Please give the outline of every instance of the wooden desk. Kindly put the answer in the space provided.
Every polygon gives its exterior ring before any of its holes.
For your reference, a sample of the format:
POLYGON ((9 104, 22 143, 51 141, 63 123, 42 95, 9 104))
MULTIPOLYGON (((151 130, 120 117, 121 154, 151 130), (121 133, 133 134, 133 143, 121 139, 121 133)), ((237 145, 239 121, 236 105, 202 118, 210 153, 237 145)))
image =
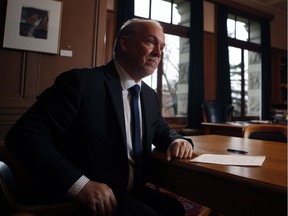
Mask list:
POLYGON ((242 137, 242 131, 244 127, 249 125, 253 125, 253 124, 246 122, 234 122, 218 123, 202 122, 202 125, 204 130, 204 134, 208 135, 209 134, 213 134, 229 136, 242 137))
POLYGON ((165 154, 157 151, 153 152, 153 163, 152 182, 157 185, 214 209, 228 215, 251 216, 259 215, 263 216, 268 215, 287 216, 287 145, 283 143, 246 139, 241 138, 215 135, 191 136, 195 146, 195 156, 205 153, 224 154, 233 154, 227 152, 226 148, 242 149, 248 151, 250 155, 266 155, 266 159, 261 167, 252 167, 230 166, 196 163, 192 163, 187 160, 183 160, 175 159, 169 162, 165 161, 165 154))

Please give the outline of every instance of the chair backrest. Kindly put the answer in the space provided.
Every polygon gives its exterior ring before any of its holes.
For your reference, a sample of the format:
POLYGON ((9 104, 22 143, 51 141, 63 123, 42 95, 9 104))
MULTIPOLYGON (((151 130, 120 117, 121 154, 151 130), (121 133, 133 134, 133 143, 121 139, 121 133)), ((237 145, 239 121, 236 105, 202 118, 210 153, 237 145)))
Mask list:
POLYGON ((61 201, 53 203, 33 204, 29 204, 25 198, 27 190, 29 190, 29 174, 13 156, 13 154, 7 149, 3 143, 0 143, 0 215, 11 215, 18 212, 24 212, 35 215, 39 216, 58 215, 70 215, 79 213, 79 215, 85 214, 88 210, 81 205, 81 204, 75 201, 61 201))
POLYGON ((7 175, 3 176, 4 177, 10 179, 7 181, 5 181, 5 183, 9 182, 9 186, 7 183, 7 185, 9 188, 10 193, 12 192, 17 194, 22 192, 29 191, 29 188, 31 184, 31 182, 29 174, 21 164, 11 152, 7 149, 3 143, 0 143, 0 160, 2 163, 3 173, 5 170, 7 175), (10 173, 10 175, 7 174, 10 173), (17 190, 17 192, 14 191, 17 190))
POLYGON ((0 161, 0 199, 1 203, 0 206, 1 212, 0 210, 1 215, 7 215, 14 212, 14 210, 10 207, 15 206, 16 206, 16 202, 14 200, 18 193, 18 188, 14 174, 12 172, 8 166, 2 161, 0 161))
POLYGON ((285 125, 278 125, 261 124, 257 125, 253 125, 247 126, 243 128, 243 137, 246 138, 253 139, 266 140, 270 141, 283 142, 287 143, 287 126, 285 125))
POLYGON ((12 172, 8 166, 2 161, 0 161, 0 180, 1 188, 5 188, 5 190, 9 191, 10 194, 14 196, 17 194, 17 186, 14 174, 12 172))
POLYGON ((234 108, 234 106, 230 104, 224 104, 218 101, 212 100, 208 101, 206 101, 206 102, 202 104, 202 111, 203 121, 206 122, 210 122, 214 123, 221 122, 227 122, 232 121, 232 115, 234 108))

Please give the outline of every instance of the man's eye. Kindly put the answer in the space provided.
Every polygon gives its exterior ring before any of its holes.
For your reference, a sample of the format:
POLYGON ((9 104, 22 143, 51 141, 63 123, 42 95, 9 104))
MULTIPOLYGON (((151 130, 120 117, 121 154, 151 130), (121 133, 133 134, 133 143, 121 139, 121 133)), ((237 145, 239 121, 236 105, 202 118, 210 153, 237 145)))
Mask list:
POLYGON ((154 45, 156 43, 154 41, 150 40, 148 40, 147 43, 151 45, 154 45))

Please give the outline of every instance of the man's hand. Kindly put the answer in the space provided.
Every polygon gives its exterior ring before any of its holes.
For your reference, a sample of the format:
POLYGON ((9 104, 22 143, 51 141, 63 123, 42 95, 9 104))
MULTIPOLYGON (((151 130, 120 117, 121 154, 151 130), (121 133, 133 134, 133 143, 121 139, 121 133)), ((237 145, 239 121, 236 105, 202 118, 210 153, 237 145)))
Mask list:
POLYGON ((88 206, 92 213, 92 215, 103 216, 110 216, 114 214, 115 212, 116 207, 117 203, 116 199, 112 190, 105 184, 92 181, 89 181, 79 192, 76 196, 75 198, 80 202, 85 205, 88 206))
POLYGON ((181 139, 175 141, 168 147, 167 152, 167 160, 170 161, 173 157, 183 159, 187 158, 191 158, 193 154, 193 150, 192 146, 188 141, 181 139))

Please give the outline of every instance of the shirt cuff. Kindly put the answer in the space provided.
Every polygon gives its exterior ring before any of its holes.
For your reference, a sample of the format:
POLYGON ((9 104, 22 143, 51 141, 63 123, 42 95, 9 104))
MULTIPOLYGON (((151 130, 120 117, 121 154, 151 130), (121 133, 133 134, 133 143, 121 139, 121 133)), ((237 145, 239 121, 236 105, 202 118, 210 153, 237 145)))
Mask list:
POLYGON ((89 180, 86 176, 82 175, 72 186, 68 189, 67 194, 69 197, 75 197, 79 192, 85 185, 90 179, 89 180))

